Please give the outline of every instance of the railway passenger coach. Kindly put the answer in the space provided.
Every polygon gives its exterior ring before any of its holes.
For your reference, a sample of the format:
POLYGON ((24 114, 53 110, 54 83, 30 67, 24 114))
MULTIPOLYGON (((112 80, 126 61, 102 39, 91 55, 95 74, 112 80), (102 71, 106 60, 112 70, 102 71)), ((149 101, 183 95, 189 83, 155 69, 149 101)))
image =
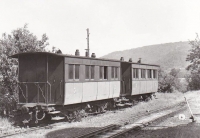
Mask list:
POLYGON ((36 112, 36 121, 38 121, 37 112, 40 110, 47 115, 51 115, 51 120, 58 120, 63 118, 56 115, 61 112, 68 118, 74 118, 82 109, 85 112, 103 112, 106 108, 126 106, 130 106, 133 102, 139 98, 147 99, 148 98, 157 91, 158 83, 157 71, 159 67, 158 65, 154 65, 138 63, 128 62, 121 60, 101 59, 94 56, 90 57, 79 56, 77 53, 75 56, 69 55, 59 54, 44 52, 28 52, 26 53, 19 53, 10 57, 14 58, 18 58, 19 63, 18 74, 18 79, 19 103, 20 107, 26 108, 26 111, 30 113, 36 112))

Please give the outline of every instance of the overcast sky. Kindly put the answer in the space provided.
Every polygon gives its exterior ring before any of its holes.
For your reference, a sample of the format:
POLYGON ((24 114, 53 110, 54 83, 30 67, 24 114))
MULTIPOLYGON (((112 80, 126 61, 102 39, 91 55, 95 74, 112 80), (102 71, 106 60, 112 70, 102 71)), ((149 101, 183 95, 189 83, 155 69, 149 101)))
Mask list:
POLYGON ((97 57, 102 56, 111 52, 155 44, 191 40, 195 38, 196 33, 200 33, 200 0, 0 0, 0 34, 5 32, 9 33, 16 28, 23 27, 24 23, 28 23, 28 29, 40 38, 43 33, 46 33, 49 38, 50 46, 55 46, 61 49, 63 53, 74 54, 76 48, 80 50, 81 55, 84 55, 87 46, 86 35, 86 29, 90 28, 90 47, 91 51, 96 53, 97 57))

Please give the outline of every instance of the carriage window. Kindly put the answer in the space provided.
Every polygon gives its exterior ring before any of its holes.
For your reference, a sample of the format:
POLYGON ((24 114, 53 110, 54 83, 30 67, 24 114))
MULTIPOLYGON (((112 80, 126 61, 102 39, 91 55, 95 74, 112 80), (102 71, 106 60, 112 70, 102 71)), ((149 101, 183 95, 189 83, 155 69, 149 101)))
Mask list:
POLYGON ((151 69, 148 69, 147 72, 148 78, 152 78, 152 76, 151 69))
POLYGON ((75 79, 79 79, 79 71, 80 65, 75 65, 75 79))
POLYGON ((101 65, 99 68, 99 78, 102 79, 103 79, 103 67, 101 65))
POLYGON ((89 66, 87 64, 85 67, 85 79, 89 79, 89 66))
POLYGON ((118 77, 118 67, 111 67, 111 78, 114 79, 114 78, 117 79, 118 77))
POLYGON ((141 78, 146 78, 146 70, 145 69, 141 69, 141 78))
POLYGON ((108 74, 107 70, 108 72, 108 67, 106 66, 104 66, 104 79, 108 79, 107 74, 108 76, 107 72, 108 74))
POLYGON ((94 79, 95 70, 95 66, 91 66, 91 79, 94 79))
POLYGON ((68 70, 69 74, 68 75, 69 79, 73 79, 73 65, 69 64, 69 66, 68 70))
POLYGON ((115 67, 115 78, 118 78, 118 67, 115 67))
POLYGON ((156 70, 153 70, 153 77, 154 79, 157 78, 157 74, 156 70))
POLYGON ((115 67, 111 67, 111 78, 115 78, 115 67))
POLYGON ((68 79, 71 80, 77 79, 75 80, 79 79, 79 73, 80 65, 69 64, 68 67, 69 67, 68 70, 69 75, 68 73, 68 79))
POLYGON ((133 68, 133 78, 139 78, 138 69, 137 68, 133 68))

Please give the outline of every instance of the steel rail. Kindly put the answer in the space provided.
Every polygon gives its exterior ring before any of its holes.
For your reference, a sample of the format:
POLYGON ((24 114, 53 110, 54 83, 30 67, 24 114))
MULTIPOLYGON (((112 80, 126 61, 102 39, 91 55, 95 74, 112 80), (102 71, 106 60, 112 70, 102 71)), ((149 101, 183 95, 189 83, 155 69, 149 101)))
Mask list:
MULTIPOLYGON (((79 135, 78 136, 74 136, 73 138, 77 137, 78 138, 85 138, 94 137, 98 137, 98 134, 101 134, 106 136, 107 135, 102 133, 106 132, 108 133, 110 132, 111 132, 111 134, 114 129, 119 130, 120 130, 121 125, 116 125, 118 124, 117 123, 121 123, 122 125, 122 122, 124 122, 123 125, 128 120, 135 121, 135 120, 143 117, 148 116, 159 111, 159 112, 171 109, 171 108, 173 109, 178 107, 176 106, 181 106, 181 110, 184 106, 183 105, 184 101, 173 105, 162 108, 156 109, 157 110, 153 110, 150 112, 141 114, 134 116, 131 118, 123 120, 118 122, 115 124, 109 125, 99 129, 93 130, 91 132, 89 131, 88 133, 79 135), (114 126, 119 126, 117 127, 114 126), (112 128, 113 126, 113 130, 112 128)), ((120 132, 113 135, 115 137, 116 137, 125 133, 135 128, 130 128, 132 129, 127 129, 123 131, 120 131, 120 132)), ((168 113, 167 115, 169 115, 168 113)), ((112 136, 111 138, 113 138, 112 136)))
POLYGON ((182 101, 182 102, 174 104, 170 106, 160 108, 153 110, 151 110, 151 111, 136 115, 130 118, 119 121, 117 123, 125 122, 126 121, 127 122, 128 120, 128 123, 131 119, 133 122, 133 119, 137 119, 142 117, 141 116, 151 115, 149 114, 155 113, 162 110, 166 110, 174 107, 175 108, 177 106, 179 106, 185 103, 185 101, 182 101))
POLYGON ((73 138, 87 138, 97 135, 106 131, 116 129, 120 127, 119 125, 111 124, 112 125, 105 126, 105 127, 90 131, 90 132, 86 134, 82 134, 78 136, 74 136, 73 138))

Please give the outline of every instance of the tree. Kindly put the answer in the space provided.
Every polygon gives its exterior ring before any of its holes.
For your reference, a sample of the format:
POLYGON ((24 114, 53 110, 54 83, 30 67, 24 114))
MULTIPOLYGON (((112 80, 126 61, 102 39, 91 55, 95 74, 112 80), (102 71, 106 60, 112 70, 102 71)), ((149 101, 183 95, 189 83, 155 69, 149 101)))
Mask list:
POLYGON ((158 81, 159 85, 159 92, 165 92, 163 93, 167 92, 171 93, 175 91, 185 92, 186 91, 184 86, 181 83, 178 77, 179 73, 180 73, 180 69, 174 69, 176 68, 172 69, 171 70, 169 73, 164 72, 161 68, 158 72, 159 76, 159 83, 158 81))
POLYGON ((193 47, 190 50, 190 52, 187 56, 186 61, 189 61, 190 63, 190 65, 186 68, 189 72, 190 70, 190 75, 187 76, 188 88, 190 90, 199 90, 200 88, 200 84, 199 86, 200 82, 200 40, 198 36, 198 33, 195 39, 195 40, 189 42, 189 44, 193 47))
MULTIPOLYGON (((17 75, 16 71, 18 66, 18 60, 14 59, 8 57, 16 53, 26 52, 43 51, 44 51, 44 49, 49 43, 47 42, 48 38, 44 33, 39 41, 36 36, 28 30, 27 25, 26 23, 23 27, 12 31, 11 34, 6 34, 5 32, 0 40, 0 83, 1 81, 0 88, 0 106, 6 105, 4 104, 7 103, 11 104, 16 101, 18 96, 17 95, 16 91, 17 81, 17 75), (10 102, 4 102, 6 101, 4 100, 8 101, 10 102)), ((0 107, 1 110, 3 108, 1 107, 0 107)))

